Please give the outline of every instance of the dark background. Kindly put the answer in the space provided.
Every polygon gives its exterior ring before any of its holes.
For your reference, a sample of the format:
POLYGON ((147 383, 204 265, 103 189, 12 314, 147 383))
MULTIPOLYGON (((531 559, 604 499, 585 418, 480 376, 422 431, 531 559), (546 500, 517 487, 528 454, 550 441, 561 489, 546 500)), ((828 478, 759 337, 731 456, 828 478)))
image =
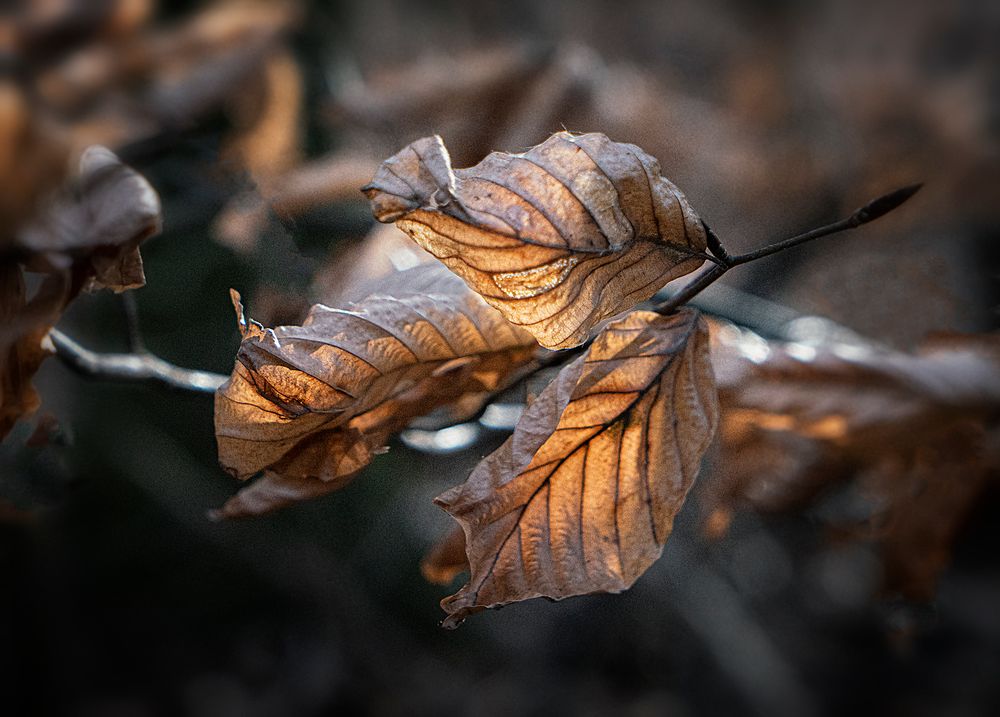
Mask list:
MULTIPOLYGON (((626 594, 521 604, 474 617, 454 633, 440 630, 438 601, 453 590, 427 584, 419 573, 420 557, 450 525, 430 499, 463 478, 503 437, 502 432, 455 456, 426 455, 395 444, 343 492, 277 514, 237 523, 211 523, 205 516, 238 488, 216 465, 211 398, 82 378, 50 359, 36 378, 44 408, 61 426, 49 446, 28 447, 29 421, 0 445, 0 491, 9 507, 0 518, 0 711, 10 714, 126 715, 529 714, 978 715, 1000 710, 1000 504, 995 484, 965 520, 935 601, 920 604, 878 596, 882 566, 872 544, 830 542, 810 511, 779 515, 738 514, 728 537, 711 543, 696 527, 697 488, 659 562, 626 594)), ((995 3, 761 2, 368 2, 308 3, 273 46, 295 58, 303 88, 301 157, 352 150, 380 160, 420 135, 440 131, 459 165, 471 164, 491 149, 521 150, 560 128, 603 132, 648 150, 733 252, 840 216, 881 192, 914 180, 928 184, 909 206, 871 227, 729 274, 734 285, 906 351, 931 330, 986 331, 996 327, 1000 110, 1000 17, 995 3), (481 70, 499 77, 483 91, 467 74, 481 70)), ((111 145, 152 181, 164 201, 164 232, 143 246, 148 286, 135 292, 145 342, 153 352, 179 365, 229 373, 238 339, 226 289, 239 287, 256 319, 292 321, 326 288, 312 282, 339 249, 363 237, 371 221, 361 196, 315 206, 290 219, 271 217, 242 248, 219 241, 213 222, 234 198, 254 190, 257 177, 224 152, 254 81, 240 80, 227 95, 151 146, 138 131, 111 145)), ((77 300, 58 327, 96 351, 125 350, 127 330, 120 299, 104 293, 77 300)), ((203 6, 191 1, 157 9, 149 31, 183 22, 203 6)), ((141 79, 120 90, 138 104, 156 100, 141 79)))

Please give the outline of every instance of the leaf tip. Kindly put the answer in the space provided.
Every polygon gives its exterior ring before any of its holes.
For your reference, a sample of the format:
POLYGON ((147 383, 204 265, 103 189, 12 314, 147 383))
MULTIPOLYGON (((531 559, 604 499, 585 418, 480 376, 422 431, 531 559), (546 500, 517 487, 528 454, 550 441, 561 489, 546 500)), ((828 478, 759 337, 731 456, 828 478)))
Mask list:
POLYGON ((229 292, 231 301, 236 314, 237 322, 237 327, 242 339, 250 337, 258 336, 263 334, 263 325, 251 319, 247 318, 241 295, 237 290, 230 288, 229 292))
POLYGON ((483 605, 460 605, 455 604, 457 595, 462 595, 462 591, 456 595, 442 600, 441 605, 444 610, 449 613, 439 624, 443 629, 450 630, 456 629, 463 624, 468 617, 477 613, 484 612, 487 608, 483 605))

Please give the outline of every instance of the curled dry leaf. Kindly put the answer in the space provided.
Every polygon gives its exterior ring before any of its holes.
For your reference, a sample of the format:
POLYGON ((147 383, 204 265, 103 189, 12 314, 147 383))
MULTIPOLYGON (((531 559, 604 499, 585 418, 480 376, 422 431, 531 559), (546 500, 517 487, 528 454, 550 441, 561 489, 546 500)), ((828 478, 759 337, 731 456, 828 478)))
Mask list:
POLYGON ((717 424, 717 399, 705 325, 696 312, 685 310, 665 317, 651 312, 636 312, 605 327, 584 355, 567 365, 525 411, 510 439, 480 464, 465 483, 442 494, 436 501, 464 528, 471 575, 468 584, 441 604, 449 615, 443 625, 454 628, 473 612, 535 597, 561 598, 596 592, 618 592, 627 588, 659 557, 717 424))
POLYGON ((530 334, 512 326, 437 262, 395 274, 375 293, 344 310, 315 305, 303 325, 267 329, 244 319, 236 296, 243 337, 232 376, 216 393, 215 421, 220 463, 240 480, 266 470, 263 482, 254 483, 226 504, 219 515, 229 517, 256 514, 335 490, 371 461, 390 436, 418 416, 468 396, 499 390, 533 362, 536 345, 530 334))
POLYGON ((45 211, 19 233, 18 244, 32 254, 29 266, 45 270, 73 268, 74 273, 84 278, 87 290, 109 288, 118 291, 144 286, 145 280, 139 248, 141 242, 159 231, 161 221, 159 197, 144 176, 125 165, 107 148, 95 146, 86 150, 81 157, 79 177, 58 196, 45 211))
POLYGON ((636 306, 671 280, 693 271, 703 262, 706 237, 703 225, 678 189, 661 175, 657 161, 634 145, 612 142, 605 135, 561 132, 523 154, 493 153, 473 168, 453 170, 447 150, 438 136, 420 139, 384 162, 365 191, 378 221, 395 222, 419 244, 440 259, 510 321, 528 330, 547 348, 568 348, 585 342, 596 323, 636 306))

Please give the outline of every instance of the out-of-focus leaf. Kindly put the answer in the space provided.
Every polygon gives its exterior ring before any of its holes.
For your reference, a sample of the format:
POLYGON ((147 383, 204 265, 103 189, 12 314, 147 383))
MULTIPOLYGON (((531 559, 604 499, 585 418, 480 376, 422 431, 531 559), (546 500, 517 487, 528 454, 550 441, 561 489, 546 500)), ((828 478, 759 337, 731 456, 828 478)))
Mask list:
POLYGON ((257 513, 288 503, 288 495, 314 495, 335 490, 380 452, 389 436, 407 425, 412 419, 467 396, 498 390, 534 360, 536 345, 530 334, 511 325, 438 263, 398 273, 377 292, 343 310, 314 305, 303 326, 266 329, 241 317, 243 336, 232 378, 217 391, 215 417, 220 463, 241 480, 266 470, 266 488, 249 488, 253 500, 237 497, 221 510, 225 517, 257 513))
POLYGON ((511 438, 479 465, 465 483, 442 494, 436 501, 464 527, 472 577, 460 591, 443 601, 446 627, 455 627, 473 612, 535 597, 561 598, 596 592, 618 592, 627 588, 659 557, 717 424, 717 398, 709 354, 707 328, 696 312, 685 310, 667 317, 649 312, 636 312, 604 328, 584 355, 567 365, 525 411, 511 438))
MULTIPOLYGON (((423 52, 392 65, 377 62, 362 80, 352 77, 332 99, 326 114, 349 146, 360 148, 379 148, 379 157, 398 147, 402 137, 417 137, 435 133, 462 141, 453 154, 459 164, 474 163, 496 145, 497 134, 503 127, 520 121, 527 99, 526 92, 550 63, 552 53, 540 44, 479 46, 468 50, 449 48, 445 53, 423 52)), ((543 127, 542 134, 517 137, 515 146, 527 146, 548 134, 556 124, 543 127)), ((359 58, 364 63, 375 58, 359 58)))
POLYGON ((883 592, 918 600, 933 600, 939 576, 950 563, 952 546, 967 516, 991 480, 1000 477, 997 449, 1000 437, 996 429, 988 431, 976 420, 952 420, 944 423, 930 435, 925 436, 908 452, 888 451, 856 474, 857 490, 876 507, 861 523, 833 524, 832 528, 862 540, 874 541, 880 545, 884 571, 883 592))
POLYGON ((61 313, 67 298, 69 283, 65 274, 59 273, 45 278, 32 298, 28 300, 23 271, 16 263, 0 262, 0 440, 6 435, 17 420, 37 410, 41 400, 30 382, 40 365, 53 352, 46 340, 46 335, 61 313))
POLYGON ((4 187, 0 195, 0 250, 6 249, 13 241, 19 228, 38 210, 42 203, 62 182, 67 170, 67 148, 63 137, 46 121, 41 117, 25 96, 23 91, 8 80, 0 80, 0 186, 4 187))
POLYGON ((841 515, 827 510, 824 522, 836 532, 877 542, 882 547, 886 591, 924 600, 932 596, 938 575, 947 563, 951 543, 966 513, 1000 465, 995 447, 996 422, 1000 412, 1000 344, 996 336, 948 336, 927 343, 917 355, 840 345, 822 347, 766 342, 749 332, 720 324, 713 329, 713 361, 719 381, 722 416, 720 461, 699 497, 711 534, 719 533, 710 527, 740 505, 747 503, 761 510, 799 509, 833 488, 856 493, 857 514, 841 515))
POLYGON ((141 242, 159 231, 161 221, 159 196, 144 177, 124 164, 108 149, 96 146, 88 149, 80 159, 80 176, 18 235, 19 246, 32 254, 28 266, 62 269, 72 266, 78 275, 85 277, 87 290, 109 288, 119 291, 143 286, 145 282, 141 257, 137 248, 141 242))
POLYGON ((160 201, 155 191, 141 175, 122 164, 114 154, 102 147, 92 147, 82 155, 79 176, 62 188, 47 205, 17 231, 13 242, 18 252, 0 264, 0 383, 0 438, 6 434, 17 419, 36 410, 40 401, 30 381, 44 359, 53 352, 45 337, 67 305, 81 289, 111 288, 119 292, 145 283, 138 244, 160 228, 160 201), (43 274, 36 290, 29 291, 25 281, 25 269, 43 274))
POLYGON ((994 410, 1000 403, 1000 337, 939 339, 916 355, 850 346, 816 347, 797 344, 761 343, 746 334, 722 330, 715 332, 715 361, 718 367, 720 394, 724 403, 769 414, 772 422, 786 420, 788 430, 842 442, 880 442, 884 431, 901 437, 936 421, 943 413, 980 414, 994 410))
POLYGON ((314 278, 313 293, 323 304, 334 305, 361 298, 367 293, 372 293, 372 284, 396 273, 437 260, 413 242, 400 230, 394 226, 376 223, 360 243, 335 248, 332 256, 327 260, 314 278))
POLYGON ((289 50, 275 50, 262 64, 259 81, 260 87, 257 92, 248 92, 237 97, 232 114, 237 133, 224 152, 223 161, 234 158, 246 169, 258 184, 266 184, 296 165, 300 159, 302 122, 303 86, 302 73, 289 50))
POLYGON ((704 260, 705 228, 678 189, 660 174, 658 162, 634 145, 613 142, 601 134, 574 135, 562 131, 523 154, 492 153, 473 168, 453 170, 447 150, 437 135, 416 141, 385 162, 365 190, 377 220, 395 223, 467 282, 510 321, 529 330, 546 348, 566 348, 582 344, 599 321, 628 309, 651 296, 667 282, 696 269, 704 260))
POLYGON ((250 251, 255 247, 258 237, 268 224, 269 211, 284 221, 294 220, 309 212, 337 202, 364 200, 358 188, 369 179, 378 163, 374 158, 365 155, 339 152, 299 165, 283 173, 271 177, 253 192, 240 195, 228 204, 214 222, 213 234, 221 243, 240 251, 250 251))
POLYGON ((458 575, 469 570, 469 566, 466 549, 465 533, 461 526, 454 526, 452 530, 436 544, 432 548, 420 563, 421 573, 428 582, 440 585, 448 585, 458 575))

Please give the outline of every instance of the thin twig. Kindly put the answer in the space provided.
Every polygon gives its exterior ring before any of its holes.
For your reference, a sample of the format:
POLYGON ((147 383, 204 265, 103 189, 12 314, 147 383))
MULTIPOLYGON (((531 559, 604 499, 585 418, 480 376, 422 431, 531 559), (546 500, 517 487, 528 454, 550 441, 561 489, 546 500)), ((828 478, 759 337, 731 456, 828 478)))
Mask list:
POLYGON ((57 329, 50 329, 49 336, 56 350, 57 356, 68 366, 79 373, 101 379, 148 382, 179 390, 211 394, 229 377, 211 372, 181 368, 167 362, 149 353, 117 353, 99 354, 84 347, 57 329))
POLYGON ((729 269, 817 239, 861 226, 886 214, 899 206, 911 197, 921 188, 922 184, 912 184, 872 200, 846 218, 744 254, 733 256, 728 254, 713 231, 705 224, 708 247, 717 258, 714 266, 700 275, 674 296, 653 309, 660 314, 668 314, 691 299, 719 278, 729 269))
POLYGON ((119 294, 124 312, 126 321, 128 335, 129 347, 132 353, 139 354, 147 354, 148 352, 142 337, 139 323, 137 303, 133 291, 127 291, 119 294))

